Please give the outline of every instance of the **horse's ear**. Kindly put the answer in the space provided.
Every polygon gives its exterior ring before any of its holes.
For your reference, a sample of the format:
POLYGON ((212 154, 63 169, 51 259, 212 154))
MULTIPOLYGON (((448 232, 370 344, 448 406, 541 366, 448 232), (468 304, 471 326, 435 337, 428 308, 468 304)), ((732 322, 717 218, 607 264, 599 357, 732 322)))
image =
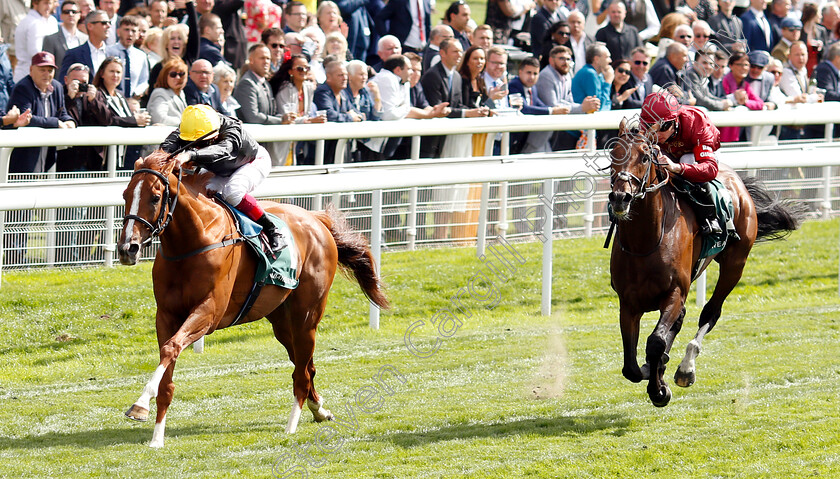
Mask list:
POLYGON ((623 136, 625 134, 626 130, 627 120, 626 118, 622 118, 622 119, 619 126, 619 131, 618 129, 619 136, 623 136))
POLYGON ((135 171, 143 167, 145 160, 145 158, 141 158, 143 157, 139 158, 135 161, 134 168, 135 171))

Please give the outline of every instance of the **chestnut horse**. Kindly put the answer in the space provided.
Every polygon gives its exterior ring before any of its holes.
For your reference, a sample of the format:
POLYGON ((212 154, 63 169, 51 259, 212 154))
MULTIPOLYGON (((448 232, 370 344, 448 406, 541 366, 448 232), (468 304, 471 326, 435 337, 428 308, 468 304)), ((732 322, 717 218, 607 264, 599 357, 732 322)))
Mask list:
MULTIPOLYGON (((661 407, 668 404, 672 395, 663 377, 671 346, 683 323, 686 299, 692 280, 693 267, 698 262, 703 239, 692 207, 669 183, 669 174, 658 162, 657 150, 647 138, 655 138, 656 125, 644 137, 636 130, 629 130, 624 119, 619 126, 619 138, 610 152, 612 190, 608 198, 616 220, 617 232, 611 255, 611 285, 618 295, 620 304, 620 324, 624 353, 623 375, 633 383, 649 379, 647 391, 653 405, 661 407), (659 321, 646 343, 646 363, 641 369, 636 361, 641 317, 645 312, 660 311, 659 321)), ((777 239, 797 228, 802 214, 797 208, 777 202, 752 178, 742 179, 729 167, 720 163, 718 177, 733 199, 735 229, 740 239, 730 239, 724 249, 713 258, 719 263, 720 274, 712 296, 700 314, 698 331, 687 347, 685 356, 675 372, 674 381, 682 388, 695 383, 695 359, 700 352, 702 340, 718 321, 724 301, 739 281, 751 249, 757 239, 777 239)), ((703 271, 712 259, 706 259, 697 274, 703 271)))
MULTIPOLYGON (((156 329, 161 361, 140 397, 125 414, 130 418, 143 421, 148 419, 150 398, 157 397, 156 423, 150 447, 163 447, 166 413, 175 392, 172 378, 176 360, 183 349, 205 335, 232 325, 253 286, 256 262, 249 246, 235 240, 238 236, 232 215, 205 194, 205 186, 211 173, 182 176, 183 172, 167 154, 159 150, 136 163, 134 173, 123 195, 126 203, 124 227, 117 246, 121 263, 130 266, 138 261, 142 248, 158 235, 161 245, 153 265, 153 286, 157 306, 156 329)), ((294 366, 293 381, 294 400, 286 429, 287 434, 295 432, 305 400, 316 421, 330 420, 334 416, 324 407, 313 383, 316 370, 313 361, 316 330, 325 310, 328 295, 338 264, 353 274, 368 299, 379 307, 388 308, 388 301, 382 290, 366 240, 330 211, 313 213, 292 205, 263 202, 265 209, 284 220, 292 232, 298 252, 296 260, 300 283, 295 290, 265 284, 249 312, 237 324, 247 323, 266 317, 272 325, 275 337, 285 347, 294 366)))

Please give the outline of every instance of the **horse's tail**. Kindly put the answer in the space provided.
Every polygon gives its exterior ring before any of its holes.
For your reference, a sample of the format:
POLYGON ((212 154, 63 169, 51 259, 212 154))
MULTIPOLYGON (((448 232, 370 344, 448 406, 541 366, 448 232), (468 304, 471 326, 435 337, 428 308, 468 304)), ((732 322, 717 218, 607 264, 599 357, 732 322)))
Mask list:
POLYGON ((781 200, 772 197, 770 193, 762 183, 756 177, 741 178, 756 207, 758 223, 757 240, 768 241, 782 239, 794 230, 798 229, 805 216, 806 208, 802 203, 789 200, 781 200))
POLYGON ((318 212, 314 214, 328 229, 334 238, 338 252, 338 260, 343 273, 349 276, 351 272, 366 296, 371 302, 383 309, 391 308, 389 302, 383 290, 383 286, 376 272, 374 259, 367 241, 364 236, 352 229, 345 219, 331 204, 324 212, 318 212))

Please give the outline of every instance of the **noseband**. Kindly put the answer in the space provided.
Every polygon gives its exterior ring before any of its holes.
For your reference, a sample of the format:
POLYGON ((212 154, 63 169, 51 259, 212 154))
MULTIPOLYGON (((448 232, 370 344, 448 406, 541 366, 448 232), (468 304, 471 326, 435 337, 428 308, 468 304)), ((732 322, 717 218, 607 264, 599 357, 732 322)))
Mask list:
POLYGON ((174 210, 178 202, 178 196, 182 175, 182 169, 179 168, 178 177, 178 186, 174 195, 170 197, 170 185, 168 176, 158 171, 145 168, 136 170, 131 177, 147 173, 158 177, 164 186, 163 201, 164 206, 162 207, 154 224, 139 216, 130 214, 124 216, 123 221, 123 225, 128 220, 132 219, 147 227, 150 231, 150 236, 141 244, 141 248, 152 242, 155 238, 159 236, 170 222, 172 218, 174 210))
POLYGON ((641 179, 627 171, 621 171, 611 178, 610 185, 612 190, 617 179, 626 181, 631 184, 631 192, 633 183, 637 183, 638 187, 637 191, 631 193, 632 199, 644 199, 647 193, 651 193, 656 191, 668 183, 671 174, 665 168, 665 177, 658 183, 651 186, 647 186, 652 170, 652 165, 663 166, 653 158, 658 157, 658 146, 652 149, 656 155, 650 153, 646 154, 642 157, 642 162, 647 164, 645 172, 641 179))

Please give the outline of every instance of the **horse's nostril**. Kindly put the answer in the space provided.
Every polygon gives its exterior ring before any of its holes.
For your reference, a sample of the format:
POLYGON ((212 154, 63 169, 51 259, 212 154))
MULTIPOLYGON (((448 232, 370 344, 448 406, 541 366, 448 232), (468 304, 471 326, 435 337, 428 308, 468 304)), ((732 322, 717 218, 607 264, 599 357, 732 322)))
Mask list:
POLYGON ((132 243, 129 247, 128 249, 128 253, 133 256, 137 254, 140 248, 140 245, 136 243, 132 243))

